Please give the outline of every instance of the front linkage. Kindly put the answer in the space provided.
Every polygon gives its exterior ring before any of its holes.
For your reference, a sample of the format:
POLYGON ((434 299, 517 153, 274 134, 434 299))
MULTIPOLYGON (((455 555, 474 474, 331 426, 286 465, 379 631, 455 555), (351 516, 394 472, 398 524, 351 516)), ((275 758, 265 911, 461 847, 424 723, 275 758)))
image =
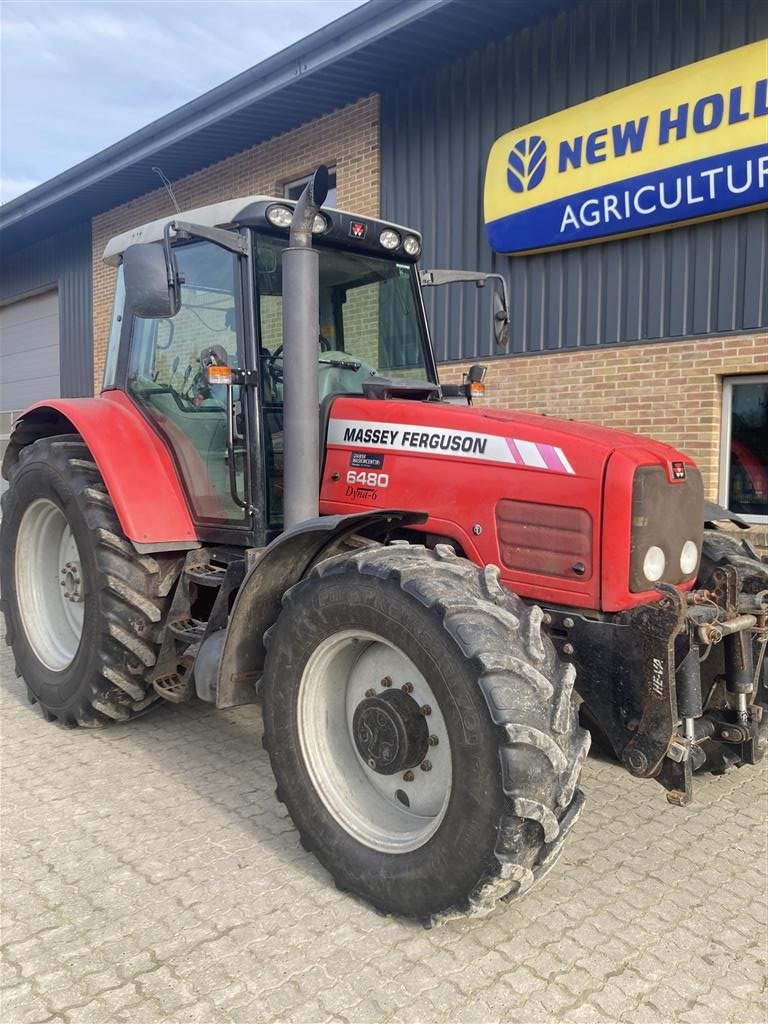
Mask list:
POLYGON ((558 652, 577 667, 577 690, 588 712, 628 771, 637 778, 654 778, 666 789, 669 802, 685 806, 692 801, 692 773, 703 768, 721 772, 731 765, 756 764, 765 755, 768 724, 768 694, 765 650, 768 645, 768 589, 757 590, 754 582, 765 585, 768 571, 755 560, 756 576, 747 582, 733 565, 721 564, 712 573, 707 588, 684 593, 662 583, 660 600, 610 618, 594 619, 550 607, 544 616, 558 652))

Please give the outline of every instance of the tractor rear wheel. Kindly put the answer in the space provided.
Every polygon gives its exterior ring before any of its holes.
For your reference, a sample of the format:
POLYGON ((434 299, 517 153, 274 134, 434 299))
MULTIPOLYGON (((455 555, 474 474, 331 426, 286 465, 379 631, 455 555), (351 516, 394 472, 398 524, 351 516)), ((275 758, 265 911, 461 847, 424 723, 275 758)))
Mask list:
POLYGON ((124 536, 100 473, 83 441, 75 434, 40 439, 22 450, 17 464, 11 470, 8 489, 2 498, 2 602, 6 625, 6 641, 13 649, 17 674, 24 677, 31 702, 39 702, 46 718, 68 725, 94 726, 133 718, 156 700, 148 679, 148 670, 154 665, 169 592, 181 568, 179 556, 140 556, 124 536))
POLYGON ((268 651, 263 684, 265 741, 277 782, 277 797, 286 804, 306 849, 313 851, 341 889, 360 895, 382 911, 429 921, 464 911, 485 911, 499 899, 523 894, 553 864, 583 799, 576 787, 590 737, 578 725, 573 695, 574 670, 559 662, 551 643, 541 632, 542 611, 526 606, 500 584, 496 568, 479 569, 443 545, 432 551, 408 544, 373 548, 328 559, 285 595, 283 612, 265 639, 268 651))

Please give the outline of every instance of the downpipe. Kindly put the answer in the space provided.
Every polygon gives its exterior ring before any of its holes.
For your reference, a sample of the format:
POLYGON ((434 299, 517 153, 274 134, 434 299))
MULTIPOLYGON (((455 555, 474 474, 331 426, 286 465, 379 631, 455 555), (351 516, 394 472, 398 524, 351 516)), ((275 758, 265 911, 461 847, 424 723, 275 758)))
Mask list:
POLYGON ((289 245, 282 253, 283 372, 284 522, 286 530, 318 515, 320 478, 319 423, 319 376, 318 353, 319 321, 319 254, 312 246, 312 225, 328 193, 328 170, 322 164, 314 173, 295 206, 290 228, 289 245))

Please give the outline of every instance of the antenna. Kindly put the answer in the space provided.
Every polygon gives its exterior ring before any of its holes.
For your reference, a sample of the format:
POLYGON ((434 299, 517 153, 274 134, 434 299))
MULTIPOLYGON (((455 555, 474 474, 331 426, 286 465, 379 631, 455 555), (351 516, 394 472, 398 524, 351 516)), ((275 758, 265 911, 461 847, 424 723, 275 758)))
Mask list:
POLYGON ((156 166, 154 166, 150 169, 158 175, 166 190, 174 206, 176 212, 180 213, 181 211, 173 191, 171 183, 161 168, 156 166))

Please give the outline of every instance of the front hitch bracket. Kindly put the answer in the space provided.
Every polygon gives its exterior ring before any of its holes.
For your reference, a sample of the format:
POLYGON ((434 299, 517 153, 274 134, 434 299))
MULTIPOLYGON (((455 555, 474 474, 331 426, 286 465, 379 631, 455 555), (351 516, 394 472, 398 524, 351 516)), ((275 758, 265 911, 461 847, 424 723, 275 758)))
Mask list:
POLYGON ((633 610, 621 620, 588 618, 575 613, 549 608, 546 615, 550 635, 561 657, 573 663, 577 670, 576 690, 627 770, 637 778, 656 778, 676 803, 690 803, 692 788, 691 744, 677 734, 679 719, 675 675, 675 640, 686 628, 687 607, 684 596, 674 587, 660 584, 661 600, 633 610))

